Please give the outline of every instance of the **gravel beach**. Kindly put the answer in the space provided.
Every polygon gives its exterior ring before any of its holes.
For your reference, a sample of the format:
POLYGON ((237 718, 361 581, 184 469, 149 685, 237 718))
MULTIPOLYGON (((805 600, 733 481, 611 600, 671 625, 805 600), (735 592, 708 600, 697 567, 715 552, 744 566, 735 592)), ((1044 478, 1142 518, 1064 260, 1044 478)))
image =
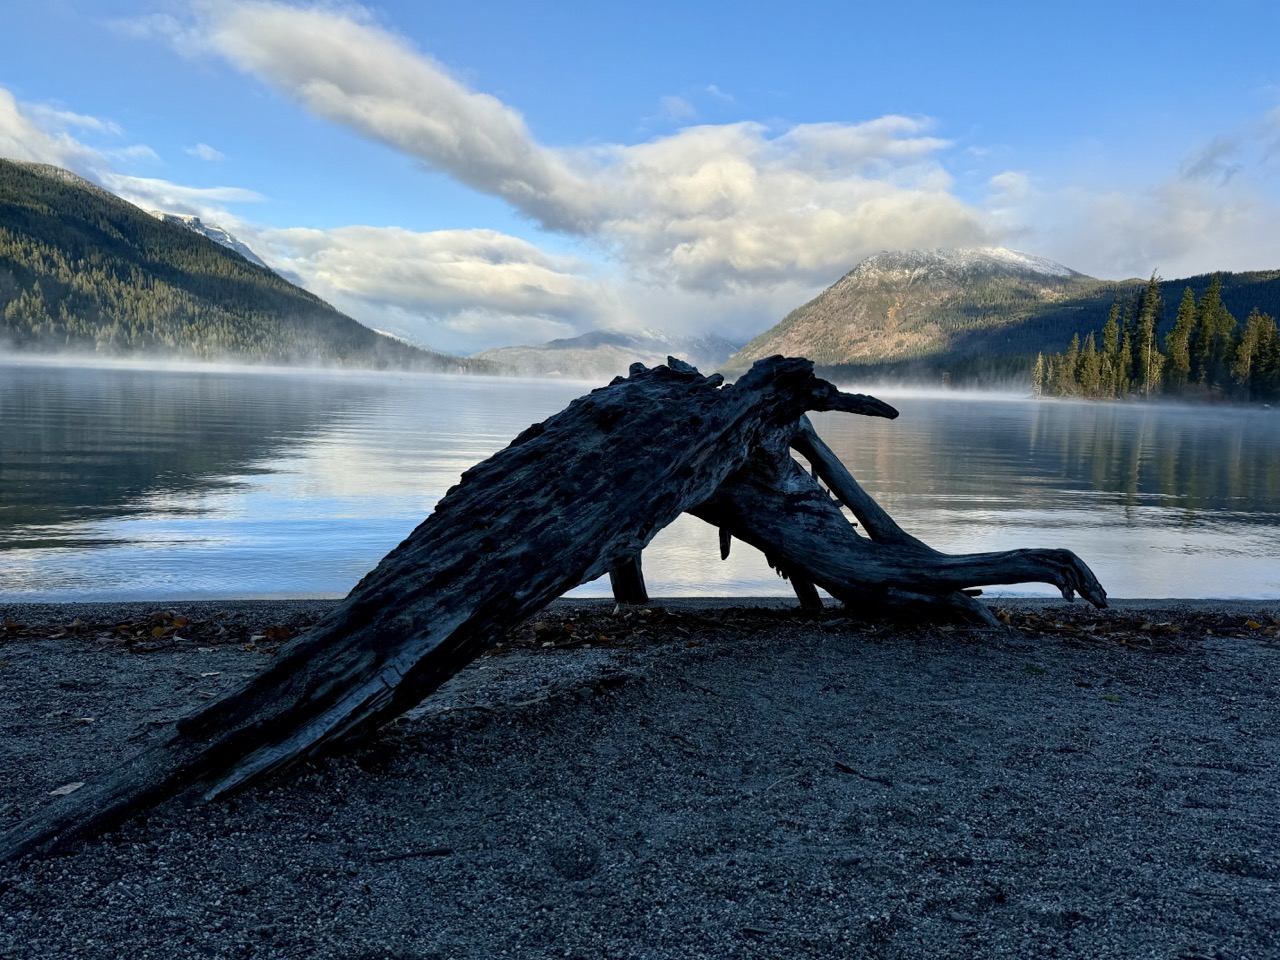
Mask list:
MULTIPOLYGON (((1280 949, 1280 601, 1122 601, 1106 612, 1054 601, 991 601, 1017 630, 962 630, 861 623, 838 610, 806 616, 782 601, 657 601, 644 609, 560 600, 415 709, 354 751, 311 764, 215 805, 173 801, 55 859, 0 865, 0 958, 540 958, 903 957, 1273 958, 1280 949)), ((328 602, 258 601, 127 605, 0 606, 0 831, 142 747, 167 723, 257 672, 280 644, 328 610, 328 602)))

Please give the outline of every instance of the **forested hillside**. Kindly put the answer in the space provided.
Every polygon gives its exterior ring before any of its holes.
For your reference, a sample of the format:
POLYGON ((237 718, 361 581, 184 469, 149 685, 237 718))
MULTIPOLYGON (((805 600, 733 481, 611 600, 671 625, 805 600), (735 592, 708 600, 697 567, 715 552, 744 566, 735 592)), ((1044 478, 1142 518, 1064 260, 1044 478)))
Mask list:
MULTIPOLYGON (((1148 284, 1143 280, 1101 281, 1039 257, 998 249, 893 251, 870 257, 831 287, 748 344, 727 365, 728 372, 740 372, 755 358, 777 352, 812 357, 823 375, 836 380, 885 380, 1027 387, 1036 357, 1065 349, 1075 334, 1082 346, 1090 330, 1100 335, 1114 306, 1139 300, 1148 284)), ((1255 309, 1275 315, 1280 309, 1280 271, 1219 275, 1220 298, 1225 308, 1242 318, 1255 309)), ((1159 283, 1166 303, 1190 287, 1197 298, 1204 295, 1212 279, 1207 275, 1159 283)), ((1173 326, 1173 317, 1158 317, 1156 335, 1162 339, 1173 326)))
POLYGON ((488 370, 487 364, 417 349, 373 332, 306 291, 184 226, 165 222, 60 168, 0 160, 0 342, 13 350, 93 353, 110 356, 159 355, 192 358, 438 370, 488 370))
POLYGON ((1032 370, 1032 385, 1036 395, 1075 396, 1097 399, 1168 396, 1193 399, 1225 398, 1268 402, 1280 399, 1280 335, 1272 310, 1280 314, 1280 272, 1216 275, 1166 283, 1153 276, 1138 293, 1114 301, 1103 324, 1073 334, 1064 352, 1037 355, 1032 370), (1183 284, 1175 313, 1165 308, 1176 285, 1183 284))

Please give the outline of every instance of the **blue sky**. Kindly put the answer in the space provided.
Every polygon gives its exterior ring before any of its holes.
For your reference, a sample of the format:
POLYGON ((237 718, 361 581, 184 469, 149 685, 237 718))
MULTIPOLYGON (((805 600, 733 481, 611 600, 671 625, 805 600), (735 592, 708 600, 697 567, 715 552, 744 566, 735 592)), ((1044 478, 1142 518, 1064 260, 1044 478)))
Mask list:
POLYGON ((1094 276, 1118 277, 1280 267, 1280 10, 1273 2, 1177 3, 969 4, 915 2, 816 4, 383 3, 375 4, 46 0, 6 10, 0 42, 0 155, 66 165, 147 208, 196 213, 232 229, 271 263, 364 322, 454 352, 569 335, 599 326, 718 332, 740 340, 760 331, 881 248, 998 244, 1052 258, 1094 276))

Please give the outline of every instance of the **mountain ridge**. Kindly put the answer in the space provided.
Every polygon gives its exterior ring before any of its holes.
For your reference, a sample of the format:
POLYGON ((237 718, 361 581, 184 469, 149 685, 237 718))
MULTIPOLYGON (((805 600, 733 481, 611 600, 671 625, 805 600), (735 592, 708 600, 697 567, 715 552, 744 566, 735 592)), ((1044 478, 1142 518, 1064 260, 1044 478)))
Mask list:
POLYGON ((206 223, 200 216, 170 213, 153 209, 149 213, 162 221, 183 226, 239 254, 256 266, 271 269, 269 265, 264 261, 246 244, 220 224, 206 223))
MULTIPOLYGON (((787 314, 780 322, 751 340, 723 367, 727 375, 741 374, 755 359, 775 353, 808 356, 827 376, 961 382, 1027 381, 1037 352, 1060 351, 1075 333, 1100 332, 1113 302, 1139 293, 1146 280, 1099 280, 1042 257, 1001 248, 940 248, 931 250, 883 251, 863 260, 816 297, 787 314)), ((1280 271, 1222 275, 1224 302, 1241 317, 1253 307, 1280 301, 1280 271)), ((1176 303, 1186 285, 1199 295, 1208 284, 1208 276, 1161 281, 1165 303, 1176 303)), ((1168 310, 1159 328, 1161 335, 1173 325, 1172 310, 1168 310)))
POLYGON ((561 338, 543 343, 492 348, 473 355, 473 359, 480 359, 497 364, 519 376, 557 376, 575 379, 607 379, 617 375, 626 375, 630 364, 637 362, 652 366, 666 363, 668 356, 677 356, 707 373, 717 369, 739 346, 715 335, 677 336, 654 330, 634 332, 596 329, 571 338, 561 338))
POLYGON ((77 175, 57 167, 0 159, 0 340, 15 350, 43 352, 88 352, 109 356, 155 356, 247 362, 297 363, 460 372, 493 372, 488 364, 411 347, 374 332, 312 294, 183 223, 158 218, 77 175))

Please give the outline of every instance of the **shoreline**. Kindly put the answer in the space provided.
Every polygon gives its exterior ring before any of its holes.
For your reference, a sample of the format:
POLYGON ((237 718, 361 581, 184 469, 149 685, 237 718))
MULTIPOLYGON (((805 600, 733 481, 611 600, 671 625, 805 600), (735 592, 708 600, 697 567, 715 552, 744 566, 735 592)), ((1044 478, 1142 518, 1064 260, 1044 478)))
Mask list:
MULTIPOLYGON (((146 610, 189 608, 199 610, 225 609, 246 612, 276 606, 283 610, 329 610, 343 601, 341 597, 291 597, 206 598, 197 597, 185 599, 76 600, 62 601, 0 599, 0 619, 23 610, 47 619, 66 611, 109 619, 112 610, 131 615, 146 610)), ((1108 610, 1166 609, 1180 611, 1280 609, 1280 596, 1252 598, 1223 597, 1169 598, 1108 598, 1108 610)), ((674 609, 703 610, 722 608, 747 608, 798 609, 795 597, 786 595, 748 596, 651 597, 648 606, 674 609)), ((980 599, 989 606, 1024 608, 1049 607, 1090 607, 1084 600, 1062 601, 1057 597, 995 596, 986 593, 980 599)), ((613 609, 617 602, 607 597, 561 597, 548 604, 548 609, 564 606, 613 609)), ((837 601, 824 597, 825 610, 842 610, 837 601)))
MULTIPOLYGON (((173 801, 57 859, 0 865, 0 959, 84 956, 413 958, 718 957, 1266 956, 1280 948, 1280 601, 1120 601, 1106 612, 1053 600, 994 600, 1023 632, 861 623, 840 608, 805 616, 788 597, 750 603, 698 597, 615 611, 612 600, 559 600, 404 716, 346 754, 314 761, 219 804, 173 801)), ((193 604, 0 605, 0 829, 20 821, 63 783, 86 781, 140 749, 167 723, 259 670, 291 625, 301 628, 337 601, 216 601, 193 604)))

